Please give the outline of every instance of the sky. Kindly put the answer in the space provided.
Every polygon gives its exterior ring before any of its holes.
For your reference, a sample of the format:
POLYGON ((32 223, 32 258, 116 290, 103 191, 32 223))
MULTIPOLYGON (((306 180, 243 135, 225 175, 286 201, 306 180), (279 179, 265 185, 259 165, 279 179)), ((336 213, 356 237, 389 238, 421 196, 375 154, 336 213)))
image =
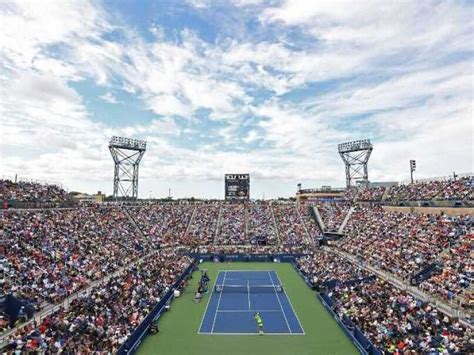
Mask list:
POLYGON ((112 193, 113 163, 107 143, 113 135, 147 140, 148 146, 140 167, 139 192, 140 197, 164 197, 170 192, 175 197, 223 198, 225 173, 250 173, 252 198, 270 198, 294 195, 298 182, 305 188, 325 186, 341 187, 345 184, 344 165, 337 152, 337 143, 369 138, 375 147, 369 162, 369 180, 374 181, 404 181, 409 179, 409 159, 417 160, 415 179, 473 172, 473 99, 474 1, 411 1, 203 0, 147 1, 143 0, 19 1, 1 0, 0 10, 0 176, 10 178, 14 176, 61 183, 69 191, 112 193))

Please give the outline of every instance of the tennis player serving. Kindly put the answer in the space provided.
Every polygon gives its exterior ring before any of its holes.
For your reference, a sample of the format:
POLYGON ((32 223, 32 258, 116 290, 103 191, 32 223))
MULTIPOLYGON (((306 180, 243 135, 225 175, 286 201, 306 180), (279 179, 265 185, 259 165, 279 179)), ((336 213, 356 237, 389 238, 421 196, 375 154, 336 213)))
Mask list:
POLYGON ((256 320, 258 328, 259 335, 263 335, 263 321, 258 311, 256 314, 255 312, 254 319, 256 320))

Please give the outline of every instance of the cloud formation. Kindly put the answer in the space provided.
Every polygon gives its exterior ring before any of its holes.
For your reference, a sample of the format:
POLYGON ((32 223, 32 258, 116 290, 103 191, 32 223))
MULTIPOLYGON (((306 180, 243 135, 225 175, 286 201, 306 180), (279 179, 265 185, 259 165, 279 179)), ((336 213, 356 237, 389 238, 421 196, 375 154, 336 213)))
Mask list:
POLYGON ((274 197, 293 194, 296 184, 343 186, 343 165, 335 150, 339 142, 371 137, 375 147, 369 166, 370 180, 406 180, 408 159, 418 159, 419 178, 473 171, 472 72, 472 35, 474 27, 471 3, 444 1, 399 2, 376 1, 351 3, 349 12, 347 1, 239 1, 232 2, 194 1, 177 5, 144 3, 151 15, 145 19, 112 3, 86 2, 50 2, 46 7, 35 1, 0 3, 0 20, 5 30, 0 32, 0 55, 1 175, 14 175, 61 181, 71 190, 111 191, 112 162, 107 149, 108 138, 115 134, 149 140, 140 175, 143 196, 165 194, 169 185, 175 186, 175 196, 221 197, 223 174, 229 172, 249 172, 255 181, 254 196, 274 197), (220 26, 226 18, 233 18, 232 25, 220 26))

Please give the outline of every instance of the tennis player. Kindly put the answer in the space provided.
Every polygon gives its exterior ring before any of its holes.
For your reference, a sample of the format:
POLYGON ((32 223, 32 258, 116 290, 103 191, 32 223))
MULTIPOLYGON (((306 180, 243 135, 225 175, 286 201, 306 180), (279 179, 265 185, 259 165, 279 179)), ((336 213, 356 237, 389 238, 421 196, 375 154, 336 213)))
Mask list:
POLYGON ((256 314, 255 312, 254 319, 256 320, 258 328, 259 335, 263 335, 263 321, 258 311, 256 314))

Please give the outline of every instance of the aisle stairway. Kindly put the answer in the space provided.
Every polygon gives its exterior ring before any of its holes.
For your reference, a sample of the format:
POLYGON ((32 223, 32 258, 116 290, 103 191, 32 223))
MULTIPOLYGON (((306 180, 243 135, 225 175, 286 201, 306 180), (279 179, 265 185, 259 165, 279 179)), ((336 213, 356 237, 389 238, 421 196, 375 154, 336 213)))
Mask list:
POLYGON ((338 230, 338 233, 343 234, 343 231, 349 220, 352 214, 355 209, 354 206, 351 206, 343 221, 340 226, 338 230))

